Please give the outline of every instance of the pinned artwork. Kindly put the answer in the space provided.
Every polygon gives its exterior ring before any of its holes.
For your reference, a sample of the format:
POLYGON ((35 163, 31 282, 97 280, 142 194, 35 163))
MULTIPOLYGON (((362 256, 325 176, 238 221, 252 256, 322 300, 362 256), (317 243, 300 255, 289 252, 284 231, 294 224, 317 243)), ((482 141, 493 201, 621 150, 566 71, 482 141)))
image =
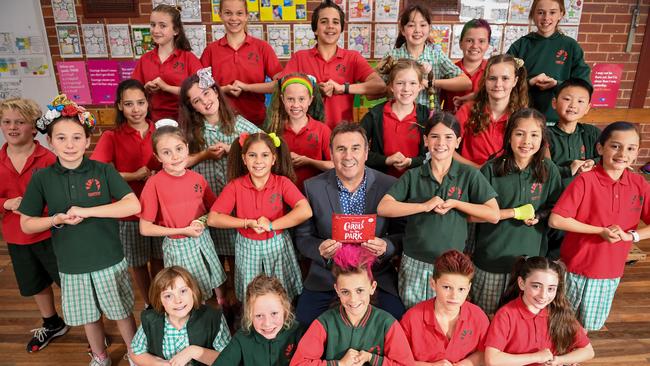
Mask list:
POLYGON ((286 59, 291 57, 291 44, 290 29, 290 25, 283 25, 271 24, 267 26, 268 42, 274 50, 278 58, 282 58, 286 59))
POLYGON ((375 22, 386 22, 395 23, 398 21, 399 11, 399 0, 376 0, 375 5, 375 22))
POLYGON ((86 54, 86 57, 90 58, 97 57, 108 57, 108 47, 106 41, 104 26, 103 24, 82 24, 82 32, 86 54))
POLYGON ((151 29, 149 25, 132 25, 131 30, 133 42, 133 46, 136 58, 140 57, 155 47, 151 33, 151 29))
POLYGON ((176 5, 180 7, 181 11, 181 18, 183 22, 197 22, 197 23, 201 22, 201 7, 200 0, 177 0, 176 5))
POLYGON ((258 39, 262 40, 266 39, 264 37, 264 28, 263 24, 248 24, 247 29, 248 34, 258 39))
POLYGON ((492 30, 490 40, 490 45, 484 56, 485 60, 492 56, 497 55, 501 53, 504 28, 504 25, 491 25, 492 30))
POLYGON ((565 4, 566 13, 564 17, 559 24, 576 25, 580 24, 580 22, 584 0, 564 0, 565 4))
POLYGON ((374 53, 374 57, 379 59, 384 57, 393 47, 398 34, 397 24, 375 24, 375 38, 374 53))
POLYGON ((133 58, 133 52, 129 30, 129 26, 126 24, 107 24, 107 33, 111 56, 113 58, 133 58))
POLYGON ((460 47, 460 37, 464 24, 454 24, 452 27, 452 38, 450 54, 450 59, 460 59, 463 57, 463 53, 460 47))
POLYGON ((74 0, 51 0, 51 4, 55 23, 77 23, 77 18, 74 0))
POLYGON ((301 50, 309 49, 314 47, 316 43, 315 37, 310 24, 295 24, 293 27, 294 53, 301 50))
POLYGON ((429 36, 435 46, 440 49, 443 54, 449 56, 450 43, 451 37, 451 25, 436 24, 432 24, 429 36))
POLYGON ((184 29, 187 37, 191 45, 192 51, 196 56, 200 58, 206 46, 206 25, 184 25, 184 29))
POLYGON ((520 38, 528 34, 530 30, 528 25, 506 25, 504 29, 503 43, 502 48, 502 53, 506 53, 514 42, 520 38))
POLYGON ((70 25, 56 24, 56 31, 60 55, 63 58, 79 58, 83 56, 81 48, 81 39, 78 26, 76 24, 70 25))
POLYGON ((218 40, 222 38, 226 35, 225 26, 222 24, 212 24, 212 29, 211 27, 212 35, 212 41, 214 41, 218 40))
POLYGON ((532 0, 510 0, 509 9, 508 22, 518 24, 529 24, 529 20, 528 17, 531 5, 532 5, 532 0))
POLYGON ((357 24, 348 24, 348 49, 358 51, 363 57, 367 58, 371 58, 371 24, 367 23, 361 23, 357 24))
POLYGON ((0 32, 0 54, 11 54, 15 53, 15 39, 13 33, 9 32, 0 32))
POLYGON ((348 14, 347 12, 349 22, 365 22, 372 21, 372 0, 350 0, 349 5, 348 14))

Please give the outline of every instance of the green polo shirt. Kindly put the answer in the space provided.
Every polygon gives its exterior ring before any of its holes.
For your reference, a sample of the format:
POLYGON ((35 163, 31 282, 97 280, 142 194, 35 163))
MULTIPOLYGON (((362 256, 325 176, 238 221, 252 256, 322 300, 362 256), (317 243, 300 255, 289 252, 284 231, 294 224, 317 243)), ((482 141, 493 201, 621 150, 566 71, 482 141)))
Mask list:
MULTIPOLYGON (((497 196, 494 190, 479 170, 453 160, 448 173, 440 184, 432 175, 429 161, 419 167, 411 169, 400 178, 387 193, 398 201, 412 203, 423 203, 437 195, 444 200, 453 199, 478 204, 482 204, 497 196)), ((431 263, 440 255, 449 249, 456 249, 460 251, 464 250, 467 233, 467 214, 454 209, 441 216, 433 211, 408 216, 403 243, 404 254, 419 261, 431 263)))
MULTIPOLYGON (((30 216, 41 216, 46 205, 50 216, 59 213, 65 213, 71 206, 86 207, 93 207, 112 203, 115 200, 119 200, 133 191, 112 166, 85 158, 77 169, 67 169, 58 162, 35 173, 29 183, 19 209, 21 213, 30 216)), ((124 257, 119 237, 118 220, 113 218, 87 218, 76 225, 65 225, 60 229, 52 228, 52 240, 60 272, 71 274, 87 273, 107 268, 120 262, 124 257)))
MULTIPOLYGON (((527 226, 524 222, 514 219, 500 220, 497 224, 486 223, 478 224, 476 234, 477 241, 473 258, 474 263, 482 270, 493 273, 510 273, 518 256, 539 256, 546 226, 546 219, 533 226, 527 226)), ((498 160, 490 161, 482 167, 481 171, 497 192, 498 196, 497 200, 500 208, 512 208, 521 206, 529 203, 533 205, 536 213, 551 210, 562 191, 560 176, 558 169, 549 159, 545 159, 544 163, 549 173, 547 181, 543 183, 538 183, 533 180, 532 172, 530 167, 518 173, 513 173, 500 177, 495 176, 495 164, 498 160)))
POLYGON ((297 347, 298 343, 304 332, 304 329, 296 321, 290 328, 281 330, 274 339, 270 340, 262 336, 251 327, 250 333, 242 329, 238 330, 226 348, 221 352, 219 356, 213 364, 213 366, 235 366, 239 365, 252 366, 288 366, 297 347))
POLYGON ((550 146, 551 158, 558 167, 562 180, 562 184, 565 189, 575 177, 571 172, 570 164, 575 160, 582 160, 591 159, 598 162, 599 156, 596 150, 596 144, 601 131, 595 126, 589 124, 577 123, 574 133, 567 133, 561 129, 556 125, 549 127, 550 146))

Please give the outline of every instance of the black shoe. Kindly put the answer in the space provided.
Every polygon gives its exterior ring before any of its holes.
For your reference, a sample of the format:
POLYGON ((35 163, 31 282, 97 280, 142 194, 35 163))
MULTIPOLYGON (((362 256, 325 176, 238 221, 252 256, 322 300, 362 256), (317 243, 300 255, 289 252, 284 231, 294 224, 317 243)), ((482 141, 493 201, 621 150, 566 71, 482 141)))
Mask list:
POLYGON ((70 327, 64 323, 61 323, 58 327, 52 328, 43 327, 31 330, 35 334, 31 340, 27 345, 26 350, 30 353, 39 351, 47 346, 54 338, 58 337, 67 333, 70 327))

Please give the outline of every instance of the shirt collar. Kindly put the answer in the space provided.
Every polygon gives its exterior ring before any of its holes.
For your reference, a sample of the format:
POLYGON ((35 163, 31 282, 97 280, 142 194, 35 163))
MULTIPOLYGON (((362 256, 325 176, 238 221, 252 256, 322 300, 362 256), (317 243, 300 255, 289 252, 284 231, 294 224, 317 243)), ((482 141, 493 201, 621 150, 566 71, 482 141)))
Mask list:
POLYGON ((362 328, 366 326, 367 322, 371 315, 372 311, 372 305, 368 304, 367 309, 365 313, 362 317, 357 325, 353 325, 348 316, 343 305, 339 305, 339 316, 340 314, 342 320, 346 326, 351 327, 355 327, 362 328))
POLYGON ((69 169, 62 166, 59 161, 59 160, 58 156, 57 159, 53 166, 55 170, 59 173, 63 174, 67 174, 71 172, 79 172, 77 173, 85 172, 89 171, 91 168, 91 164, 88 158, 89 157, 84 156, 81 163, 77 168, 73 169, 69 169))
MULTIPOLYGON (((140 134, 140 132, 134 128, 127 122, 126 122, 121 126, 118 128, 122 129, 125 133, 130 134, 140 134)), ((146 120, 148 127, 147 133, 145 136, 154 132, 155 132, 155 127, 152 121, 148 120, 146 120)))
POLYGON ((311 131, 313 128, 311 121, 312 118, 309 116, 307 116, 308 118, 307 124, 296 133, 293 131, 289 125, 289 123, 285 123, 284 126, 284 131, 287 132, 291 133, 297 136, 308 131, 311 131))
POLYGON ((354 192, 350 192, 343 184, 341 180, 340 180, 338 176, 336 176, 336 180, 338 189, 341 192, 351 193, 355 193, 365 189, 367 184, 367 167, 365 167, 364 170, 364 176, 362 182, 354 192))
MULTIPOLYGON (((217 41, 220 46, 226 46, 230 47, 227 40, 227 35, 225 35, 217 41)), ((246 36, 242 44, 250 44, 251 42, 251 36, 248 34, 246 34, 246 36)))
POLYGON ((619 183, 626 186, 630 185, 630 173, 628 169, 624 170, 620 178, 616 181, 611 178, 606 172, 603 167, 601 162, 594 167, 593 171, 594 171, 599 182, 603 186, 611 186, 619 183))
MULTIPOLYGON (((457 177, 459 173, 460 167, 459 163, 454 159, 452 159, 452 163, 446 176, 453 180, 457 177)), ((431 173, 431 160, 427 160, 425 164, 420 167, 420 172, 421 176, 425 177, 429 177, 430 179, 435 180, 431 173)))
MULTIPOLYGON (((325 61, 322 56, 318 51, 318 47, 317 43, 314 47, 309 50, 311 52, 312 56, 317 57, 324 61, 325 61)), ((327 62, 331 62, 334 58, 344 58, 343 51, 337 44, 337 48, 334 57, 327 62)))
POLYGON ((522 296, 517 296, 519 297, 515 300, 515 306, 517 310, 521 315, 525 319, 534 319, 535 317, 548 318, 548 311, 546 307, 536 314, 532 313, 528 308, 524 302, 522 296))
MULTIPOLYGON (((253 183, 250 176, 250 172, 244 176, 242 176, 242 186, 246 188, 254 190, 258 190, 253 183)), ((276 184, 277 177, 275 174, 271 173, 268 179, 263 188, 258 191, 262 191, 273 188, 276 184)))
MULTIPOLYGON (((30 156, 28 157, 23 169, 25 172, 25 168, 31 165, 34 160, 46 154, 48 150, 41 146, 40 142, 37 140, 33 140, 35 144, 34 150, 30 156)), ((15 171, 13 164, 9 158, 7 153, 8 143, 5 142, 0 150, 0 161, 2 161, 4 165, 11 168, 15 171)), ((20 174, 21 172, 17 172, 20 174)))
MULTIPOLYGON (((433 327, 441 333, 443 333, 435 317, 435 296, 433 299, 427 300, 425 306, 432 311, 425 311, 423 317, 424 323, 428 326, 433 327)), ((466 306, 467 302, 464 302, 461 306, 456 327, 457 330, 459 324, 461 324, 467 321, 469 316, 469 311, 466 306)))

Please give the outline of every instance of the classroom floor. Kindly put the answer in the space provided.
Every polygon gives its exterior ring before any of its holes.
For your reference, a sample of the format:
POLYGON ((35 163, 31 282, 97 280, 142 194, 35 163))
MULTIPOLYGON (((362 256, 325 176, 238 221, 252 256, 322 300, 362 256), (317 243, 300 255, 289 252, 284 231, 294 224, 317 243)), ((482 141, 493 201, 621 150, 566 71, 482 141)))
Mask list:
MULTIPOLYGON (((86 341, 82 327, 72 328, 68 334, 55 340, 43 351, 29 355, 25 350, 26 343, 30 338, 30 330, 41 326, 41 322, 36 305, 31 299, 22 298, 19 294, 5 243, 0 241, 0 319, 0 366, 21 365, 87 365, 90 359, 86 354, 86 341)), ((626 271, 616 295, 612 310, 604 330, 589 334, 596 353, 596 358, 584 365, 622 365, 627 366, 650 365, 650 258, 626 267, 626 271)), ((109 349, 114 365, 128 366, 128 362, 121 359, 126 351, 114 322, 106 321, 106 329, 112 342, 109 349)), ((645 252, 650 254, 650 240, 646 240, 638 246, 645 252)), ((136 309, 142 309, 143 304, 141 299, 136 296, 136 309)), ((58 288, 55 288, 55 296, 59 296, 58 288)))

